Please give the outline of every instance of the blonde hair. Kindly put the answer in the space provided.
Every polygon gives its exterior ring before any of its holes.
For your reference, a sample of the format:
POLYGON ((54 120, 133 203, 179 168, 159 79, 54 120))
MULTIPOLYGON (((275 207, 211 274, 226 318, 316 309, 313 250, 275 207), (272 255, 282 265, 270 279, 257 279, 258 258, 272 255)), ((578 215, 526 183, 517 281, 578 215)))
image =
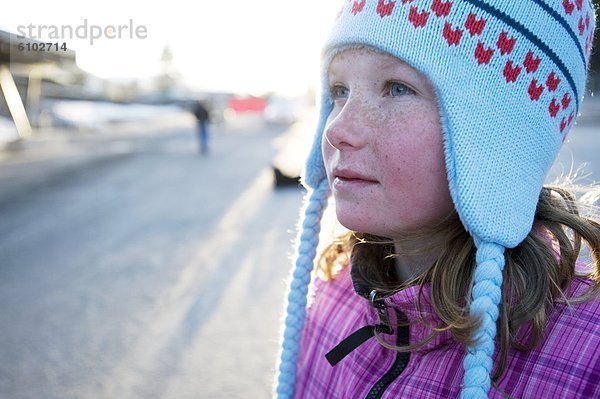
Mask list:
MULTIPOLYGON (((600 293, 600 224, 592 218, 580 215, 573 195, 567 190, 557 187, 544 187, 538 201, 533 229, 521 244, 511 249, 506 249, 505 260, 503 292, 498 321, 499 360, 493 376, 494 384, 498 381, 505 371, 509 348, 525 351, 533 350, 543 339, 548 315, 553 305, 558 302, 574 304, 590 300, 600 293), (580 296, 568 298, 565 292, 577 275, 576 264, 582 245, 583 240, 587 245, 593 266, 582 275, 592 281, 590 289, 580 296), (518 328, 531 324, 531 332, 527 342, 519 342, 515 339, 518 328)), ((424 345, 444 330, 449 330, 456 340, 467 346, 473 342, 473 335, 480 321, 469 316, 468 305, 475 267, 475 245, 470 235, 466 232, 457 215, 453 214, 432 229, 438 232, 445 232, 447 239, 439 257, 426 272, 411 281, 401 282, 394 278, 393 258, 400 255, 394 253, 393 242, 388 239, 355 232, 347 233, 329 245, 320 256, 317 266, 321 278, 331 279, 348 263, 361 262, 360 274, 371 286, 388 294, 414 284, 419 286, 419 307, 422 297, 422 290, 426 283, 431 283, 431 302, 443 325, 431 326, 432 334, 421 342, 405 347, 390 346, 379 340, 384 346, 403 352, 410 351, 424 345)), ((424 236, 431 233, 430 229, 417 233, 424 236)))

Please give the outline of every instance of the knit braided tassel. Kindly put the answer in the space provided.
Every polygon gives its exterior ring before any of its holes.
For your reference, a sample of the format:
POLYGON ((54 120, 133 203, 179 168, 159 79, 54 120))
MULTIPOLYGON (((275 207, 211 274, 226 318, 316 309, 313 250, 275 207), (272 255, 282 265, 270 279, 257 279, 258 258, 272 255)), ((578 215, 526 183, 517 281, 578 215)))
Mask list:
POLYGON ((494 353, 494 342, 496 335, 496 323, 499 313, 499 306, 502 294, 503 267, 505 263, 503 246, 492 243, 483 242, 478 245, 476 256, 476 268, 472 296, 473 300, 470 306, 470 314, 481 317, 481 325, 475 333, 475 344, 467 348, 467 354, 463 363, 465 371, 461 399, 472 399, 487 398, 491 385, 490 375, 493 363, 492 357, 494 353))
POLYGON ((329 189, 327 180, 323 180, 308 199, 305 210, 305 216, 303 221, 298 253, 288 296, 287 313, 284 330, 282 350, 280 360, 278 383, 276 390, 278 399, 292 398, 294 394, 298 354, 301 336, 305 321, 308 288, 317 247, 319 242, 320 222, 327 204, 329 189))

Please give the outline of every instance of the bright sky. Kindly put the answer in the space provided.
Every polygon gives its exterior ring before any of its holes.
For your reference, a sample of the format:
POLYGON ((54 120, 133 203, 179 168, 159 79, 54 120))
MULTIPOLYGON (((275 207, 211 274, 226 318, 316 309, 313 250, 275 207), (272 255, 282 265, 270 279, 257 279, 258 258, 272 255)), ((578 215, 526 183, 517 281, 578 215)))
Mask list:
MULTIPOLYGON (((36 36, 41 25, 69 25, 75 29, 87 20, 88 29, 82 28, 79 32, 87 31, 88 39, 68 38, 56 39, 40 38, 54 42, 66 42, 68 47, 76 51, 79 66, 92 73, 102 77, 129 78, 148 77, 160 72, 160 56, 165 45, 169 45, 173 53, 173 64, 185 81, 195 88, 209 90, 216 89, 258 93, 269 91, 291 93, 304 91, 307 85, 317 86, 320 47, 342 3, 338 0, 306 0, 298 1, 276 0, 198 0, 194 1, 174 0, 157 2, 130 0, 104 0, 100 2, 71 2, 63 0, 31 0, 19 3, 13 2, 0 13, 0 29, 17 33, 20 25, 27 31, 30 24, 34 25, 32 33, 36 36), (99 38, 90 46, 91 24, 103 29, 110 25, 130 25, 130 19, 134 28, 147 35, 146 39, 130 38, 128 28, 122 30, 122 39, 99 38)), ((51 28, 43 28, 43 34, 49 35, 51 28)))

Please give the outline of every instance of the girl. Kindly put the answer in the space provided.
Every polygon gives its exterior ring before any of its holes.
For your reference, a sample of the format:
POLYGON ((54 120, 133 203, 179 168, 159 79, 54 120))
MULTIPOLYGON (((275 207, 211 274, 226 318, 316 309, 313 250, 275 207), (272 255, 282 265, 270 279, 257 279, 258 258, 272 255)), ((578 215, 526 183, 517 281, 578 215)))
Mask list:
POLYGON ((515 0, 503 2, 484 0, 347 0, 324 49, 320 121, 303 180, 309 188, 298 255, 289 294, 277 393, 280 398, 478 398, 600 398, 600 224, 579 215, 572 196, 562 189, 543 187, 544 178, 577 115, 584 91, 595 23, 594 10, 589 0, 515 0), (307 292, 317 248, 320 220, 331 192, 338 221, 352 232, 328 247, 319 259, 323 278, 317 281, 311 306, 307 309, 307 292), (582 240, 589 244, 592 265, 577 261, 582 240))

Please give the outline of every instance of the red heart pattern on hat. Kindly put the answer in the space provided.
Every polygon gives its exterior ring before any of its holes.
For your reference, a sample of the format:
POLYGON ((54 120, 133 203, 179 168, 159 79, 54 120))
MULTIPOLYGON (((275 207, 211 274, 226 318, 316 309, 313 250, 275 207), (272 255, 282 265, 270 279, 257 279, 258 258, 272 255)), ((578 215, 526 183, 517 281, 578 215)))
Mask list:
POLYGON ((530 73, 537 71, 538 68, 540 64, 541 60, 540 58, 535 56, 533 52, 534 51, 529 51, 526 56, 523 64, 529 74, 530 73))
POLYGON ((507 32, 503 31, 499 36, 497 43, 497 47, 499 48, 502 55, 509 54, 511 53, 516 43, 516 38, 512 37, 513 38, 509 38, 507 32))
POLYGON ((451 23, 447 21, 446 22, 443 29, 443 35, 449 45, 454 45, 458 46, 459 43, 462 36, 463 31, 459 28, 457 28, 453 29, 451 23))
POLYGON ((543 85, 538 85, 537 79, 533 78, 529 86, 528 90, 531 100, 538 101, 544 89, 543 85))
POLYGON ((578 28, 580 36, 581 35, 583 35, 583 32, 584 34, 586 28, 585 23, 583 17, 580 17, 578 24, 578 28))
POLYGON ((452 1, 443 2, 440 0, 434 0, 431 6, 431 10, 435 13, 437 17, 448 16, 451 10, 452 5, 452 1))
POLYGON ((521 72, 522 68, 518 65, 514 65, 512 61, 513 60, 508 59, 506 63, 503 72, 507 82, 514 82, 518 79, 517 78, 521 72))
POLYGON ((355 15, 363 10, 364 7, 366 3, 366 0, 361 0, 363 1, 354 1, 353 4, 352 9, 352 13, 355 15))
POLYGON ((549 106, 549 112, 552 117, 556 117, 557 114, 560 109, 560 106, 556 99, 557 98, 553 98, 549 106))
POLYGON ((487 50, 484 45, 481 41, 479 41, 476 47, 475 52, 475 57, 480 65, 483 64, 489 64, 489 63, 494 52, 495 51, 491 48, 487 48, 487 50))
POLYGON ((565 10, 565 12, 569 15, 571 15, 575 7, 574 3, 572 3, 568 0, 563 0, 563 6, 565 10))
POLYGON ((482 18, 478 19, 476 15, 472 13, 467 17, 466 23, 465 21, 465 26, 469 31, 472 36, 479 35, 482 33, 484 28, 487 21, 486 20, 482 18))
POLYGON ((383 18, 383 17, 391 15, 393 11, 395 5, 395 1, 391 0, 385 1, 387 0, 379 0, 377 6, 376 10, 379 15, 383 18))
POLYGON ((559 77, 556 77, 555 72, 551 72, 548 77, 546 81, 546 87, 547 85, 549 91, 553 91, 552 92, 556 90, 561 80, 559 77))
POLYGON ((571 102, 571 98, 569 96, 568 92, 565 92, 561 101, 561 102, 563 109, 564 109, 568 108, 571 102))
POLYGON ((424 27, 426 24, 429 17, 429 12, 425 11, 423 11, 419 12, 416 7, 412 6, 410 10, 408 20, 416 27, 424 27))

